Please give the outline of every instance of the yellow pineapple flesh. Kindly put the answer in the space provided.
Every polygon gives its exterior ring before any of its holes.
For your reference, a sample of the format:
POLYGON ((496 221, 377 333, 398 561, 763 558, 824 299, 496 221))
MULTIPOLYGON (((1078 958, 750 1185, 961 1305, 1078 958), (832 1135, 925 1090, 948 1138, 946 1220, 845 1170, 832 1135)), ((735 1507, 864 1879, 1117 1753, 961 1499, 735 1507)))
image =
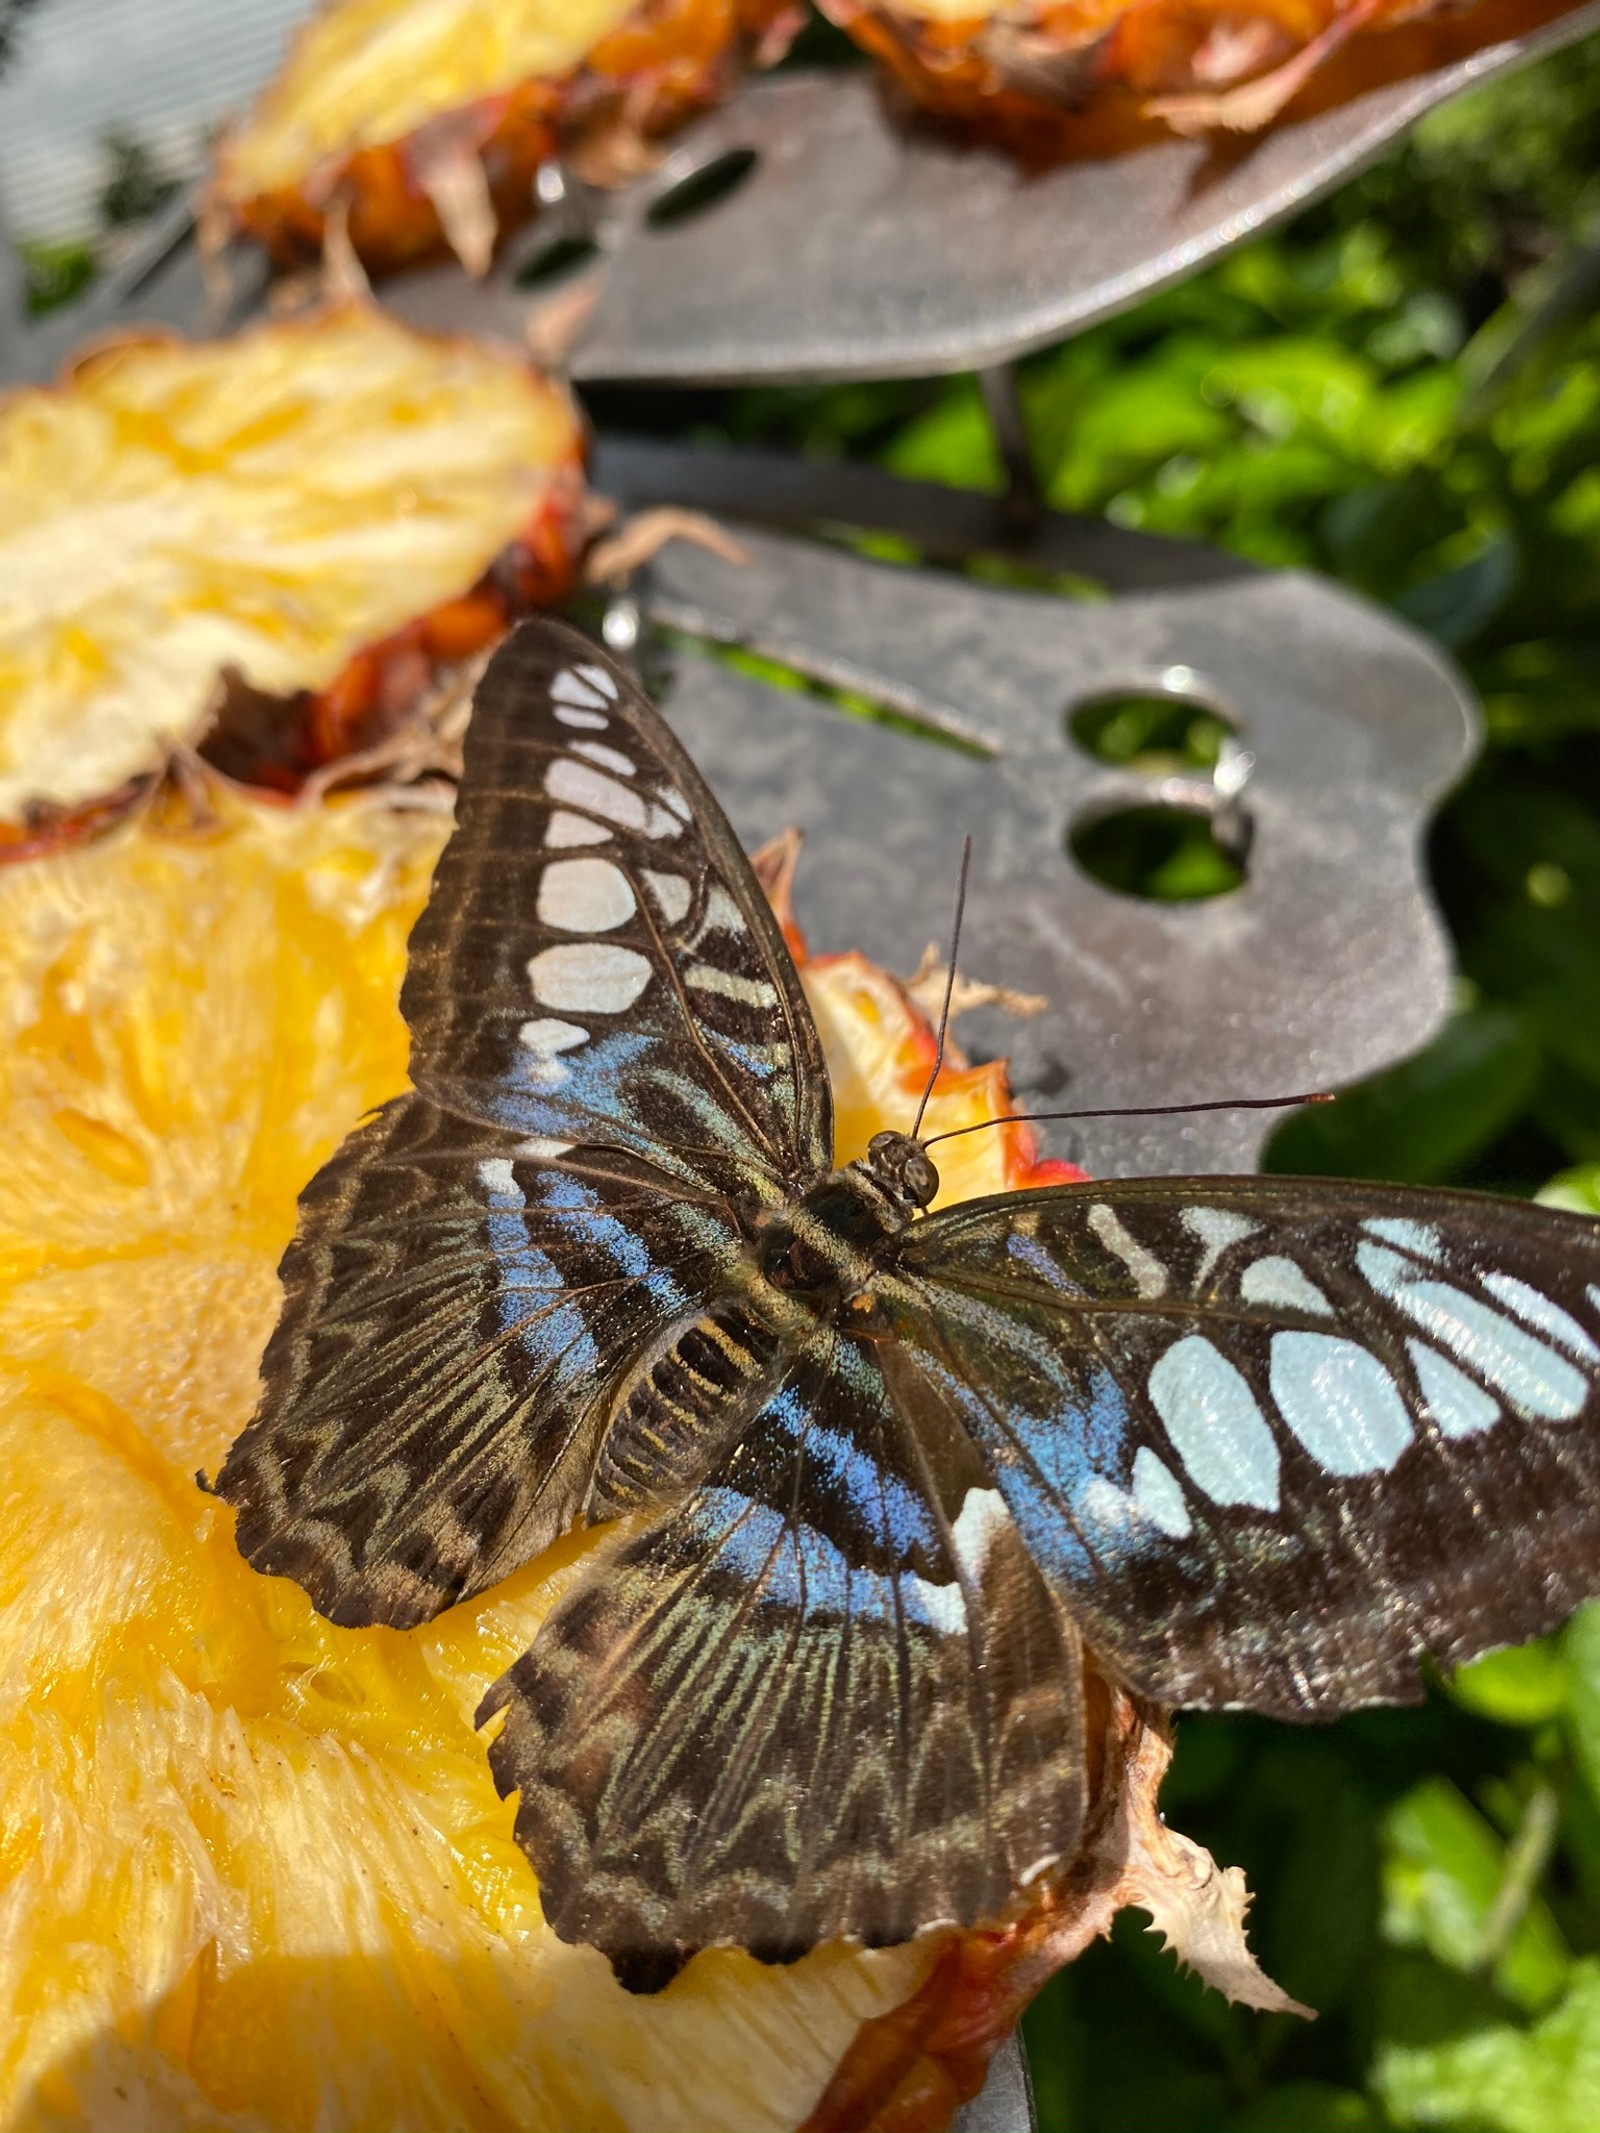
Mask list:
POLYGON ((427 670, 505 627, 507 601, 485 576, 509 555, 530 599, 561 590, 569 577, 581 495, 581 429, 565 392, 507 353, 412 333, 374 310, 352 306, 308 320, 270 324, 219 345, 139 340, 91 354, 62 385, 0 398, 0 821, 94 804, 205 732, 225 669, 270 696, 339 695, 358 661, 369 694, 382 684, 372 656, 404 634, 404 650, 427 670))

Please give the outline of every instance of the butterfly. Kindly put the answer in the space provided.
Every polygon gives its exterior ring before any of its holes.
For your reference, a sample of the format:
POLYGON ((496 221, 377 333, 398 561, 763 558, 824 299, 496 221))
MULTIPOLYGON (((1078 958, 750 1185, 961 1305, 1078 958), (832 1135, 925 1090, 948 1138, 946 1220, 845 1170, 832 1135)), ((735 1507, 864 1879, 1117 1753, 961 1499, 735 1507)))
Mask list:
POLYGON ((251 1564, 295 1579, 335 1623, 412 1626, 493 1585, 579 1521, 634 1515, 479 1708, 505 1720, 487 1752, 556 1933, 603 1949, 627 1984, 659 1986, 698 1948, 734 1942, 773 1962, 840 1935, 877 1945, 991 1917, 1079 1841, 1089 1784, 1082 1654, 1146 1699, 1304 1720, 1422 1695, 1420 1670, 1547 1630, 1600 1586, 1600 1223, 1488 1196, 1267 1176, 1074 1183, 928 1211, 938 1174, 914 1135, 880 1132, 864 1160, 833 1168, 831 1096, 816 1028, 774 915, 722 812, 673 734, 627 673, 565 623, 522 626, 492 659, 474 701, 455 830, 412 938, 401 1005, 412 1036, 411 1090, 362 1123, 303 1193, 260 1405, 215 1480, 251 1564))

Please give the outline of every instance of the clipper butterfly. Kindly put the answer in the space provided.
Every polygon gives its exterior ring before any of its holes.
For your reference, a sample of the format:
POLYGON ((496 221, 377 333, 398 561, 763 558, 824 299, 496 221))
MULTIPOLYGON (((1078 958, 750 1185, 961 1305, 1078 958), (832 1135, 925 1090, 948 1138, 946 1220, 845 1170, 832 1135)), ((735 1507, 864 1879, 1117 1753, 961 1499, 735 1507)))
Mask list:
POLYGON ((833 1169, 830 1094, 817 1034, 775 918, 716 801, 636 683, 574 630, 548 620, 519 629, 486 670, 470 725, 456 829, 413 937, 403 997, 414 1087, 357 1129, 304 1193, 260 1407, 217 1477, 253 1565, 295 1578, 336 1623, 412 1626, 496 1582, 579 1520, 643 1514, 558 1607, 479 1711, 506 1714, 489 1756, 558 1934, 598 1945, 632 1983, 660 1982, 696 1948, 732 1941, 774 1961, 841 1934, 876 1945, 998 1914, 1019 1886, 1074 1851, 1087 1806, 1081 1648, 1136 1692, 1165 1703, 1310 1718, 1421 1695, 1419 1670, 1547 1630, 1600 1585, 1600 1224, 1479 1195, 1263 1176, 1072 1184, 925 1212, 938 1180, 918 1141, 880 1133, 866 1161, 833 1169))

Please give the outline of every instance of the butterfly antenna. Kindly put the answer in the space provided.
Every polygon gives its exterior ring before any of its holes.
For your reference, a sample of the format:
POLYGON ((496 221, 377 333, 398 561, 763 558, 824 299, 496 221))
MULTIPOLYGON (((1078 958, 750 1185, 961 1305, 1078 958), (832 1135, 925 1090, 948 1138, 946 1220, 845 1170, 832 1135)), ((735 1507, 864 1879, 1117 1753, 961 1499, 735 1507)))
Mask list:
POLYGON ((1031 1124, 1055 1120, 1133 1117, 1211 1112, 1230 1109, 1259 1110, 1325 1103, 1334 1101, 1333 1092, 1315 1091, 1270 1098, 1220 1100, 1157 1106, 1140 1106, 1051 1111, 1027 1114, 1011 1114, 978 1122, 934 1136, 923 1145, 930 1147, 941 1141, 977 1131, 1013 1123, 1031 1124))
POLYGON ((911 1139, 919 1138, 922 1120, 943 1062, 957 966, 957 957, 964 912, 973 840, 969 834, 964 839, 960 866, 951 945, 944 996, 938 1028, 935 1059, 911 1129, 911 1139))

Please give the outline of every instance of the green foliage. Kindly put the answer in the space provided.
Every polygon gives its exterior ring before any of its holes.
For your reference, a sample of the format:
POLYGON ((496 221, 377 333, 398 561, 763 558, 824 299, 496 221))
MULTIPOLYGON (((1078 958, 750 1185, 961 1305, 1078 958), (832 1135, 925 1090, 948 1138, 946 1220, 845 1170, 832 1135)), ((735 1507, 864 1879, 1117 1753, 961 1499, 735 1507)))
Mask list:
POLYGON ((38 316, 69 302, 85 290, 96 274, 97 262, 94 247, 88 242, 27 240, 18 245, 29 312, 38 316))
POLYGON ((153 215, 172 200, 181 188, 181 181, 165 169, 155 152, 136 136, 121 129, 111 129, 104 137, 103 147, 107 169, 98 204, 100 221, 107 229, 137 224, 153 215))
MULTIPOLYGON (((1464 666, 1484 701, 1489 744, 1439 817, 1429 859, 1463 972, 1455 1016, 1423 1054, 1281 1129, 1276 1167, 1505 1188, 1600 1213, 1600 40, 1436 112, 1399 152, 1296 224, 1024 367, 1022 406, 1052 504, 1325 572, 1432 632, 1464 666)), ((1181 1975, 1134 1915, 1042 1993, 1026 2023, 1045 2133, 1600 2132, 1600 1604, 1544 1644, 1479 1660, 1417 1710, 1372 1712, 1305 1734, 1242 1718, 1187 1718, 1162 1804, 1173 1823, 1245 1869, 1257 1894, 1251 1937, 1272 1975, 1321 2014, 1315 2025, 1243 2013, 1181 1975)), ((995 490, 1002 474, 974 384, 961 381, 744 395, 717 411, 727 431, 828 456, 873 456, 909 476, 995 490)), ((1124 755, 1186 743, 1120 712, 1101 738, 1124 755)))

